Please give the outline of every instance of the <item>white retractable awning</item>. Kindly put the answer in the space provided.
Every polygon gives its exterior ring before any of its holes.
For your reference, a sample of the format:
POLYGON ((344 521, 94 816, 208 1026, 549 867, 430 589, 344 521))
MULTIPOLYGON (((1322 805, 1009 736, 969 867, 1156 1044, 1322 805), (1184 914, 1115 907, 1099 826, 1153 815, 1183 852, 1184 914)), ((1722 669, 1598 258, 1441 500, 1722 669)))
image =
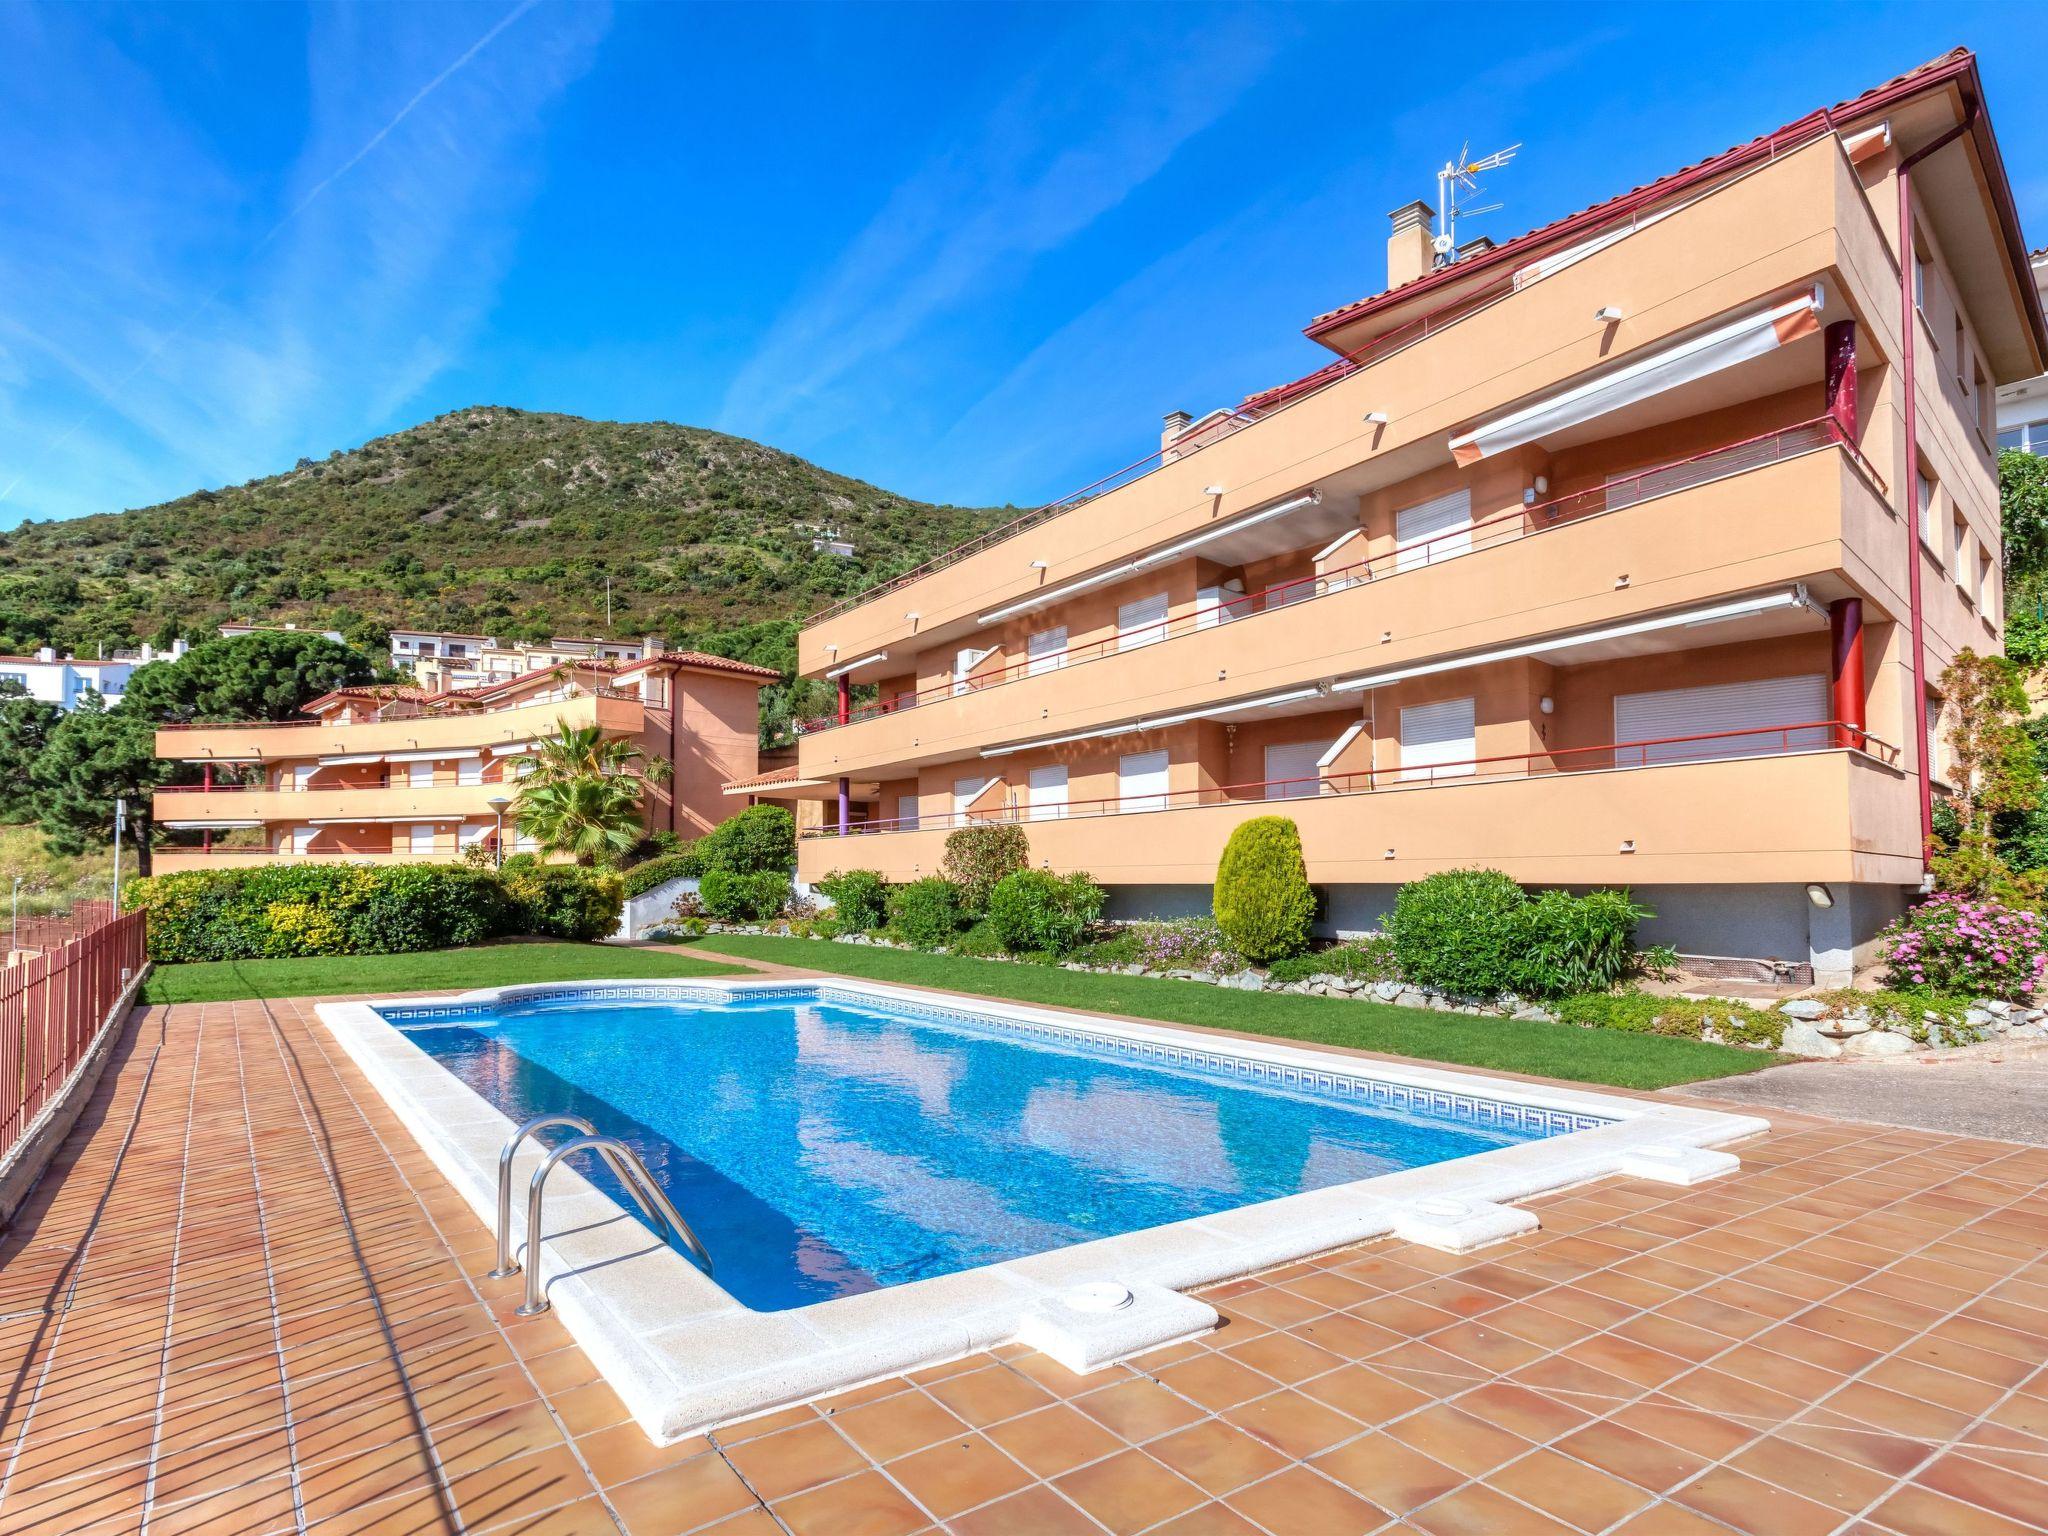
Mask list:
POLYGON ((406 762, 475 759, 480 759, 480 749, 468 748, 452 748, 437 750, 386 753, 384 760, 395 763, 406 762))
POLYGON ((232 819, 216 819, 212 820, 159 820, 155 824, 166 829, 183 830, 215 830, 257 828, 266 825, 262 820, 232 819))
POLYGON ((978 616, 976 622, 985 625, 1039 609, 1076 594, 1169 561, 1202 546, 1323 501, 1320 489, 1312 488, 1306 492, 1225 522, 1109 569, 1036 592, 1028 598, 978 616))
POLYGON ((1682 343, 1659 350, 1610 373, 1480 425, 1449 442, 1457 464, 1468 465, 1493 454, 1526 444, 1771 352, 1818 329, 1825 291, 1817 285, 1798 299, 1743 316, 1682 343))
POLYGON ((1890 121, 1886 119, 1871 128, 1842 139, 1843 149, 1852 163, 1861 163, 1891 145, 1892 138, 1890 121))
POLYGON ((1537 259, 1515 270, 1512 277, 1512 287, 1517 291, 1543 278, 1565 269, 1691 206, 1700 197, 1694 197, 1638 217, 1629 223, 1610 229, 1537 259))
POLYGON ((529 753, 539 750, 539 743, 530 741, 488 747, 488 750, 496 757, 529 753))
POLYGON ((1563 634, 1481 652, 1341 680, 1331 684, 1332 693, 1355 692, 1413 678, 1526 657, 1534 657, 1667 629, 1701 627, 1778 611, 1807 608, 1825 620, 1825 610, 1819 609, 1801 585, 1757 596, 1675 611, 1641 619, 1563 634))
POLYGON ((324 757, 319 760, 318 766, 323 767, 372 764, 384 762, 387 755, 382 753, 367 753, 338 756, 324 757))
POLYGON ((311 819, 310 825, 316 827, 346 825, 450 823, 464 821, 462 814, 412 814, 393 816, 361 816, 319 819, 311 819))
POLYGON ((1320 690, 1312 686, 1172 714, 1147 717, 1082 732, 1015 743, 983 750, 980 754, 983 758, 992 758, 1026 750, 1129 734, 1194 721, 1219 718, 1300 701, 1317 695, 1320 690))

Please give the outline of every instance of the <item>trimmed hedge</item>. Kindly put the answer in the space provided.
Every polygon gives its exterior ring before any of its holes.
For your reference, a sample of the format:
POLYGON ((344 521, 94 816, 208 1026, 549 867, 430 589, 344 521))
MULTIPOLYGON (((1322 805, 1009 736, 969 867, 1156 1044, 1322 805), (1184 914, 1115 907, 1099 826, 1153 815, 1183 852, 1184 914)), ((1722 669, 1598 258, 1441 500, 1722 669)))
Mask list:
POLYGON ((124 905, 149 912, 149 952, 152 960, 176 962, 408 952, 462 946, 502 936, 532 934, 578 940, 601 938, 617 925, 624 894, 619 878, 566 866, 524 866, 497 872, 453 864, 354 865, 297 863, 268 867, 179 872, 134 881, 124 889, 124 905))
POLYGON ((715 866, 705 872, 700 885, 698 897, 706 913, 726 922, 748 922, 764 920, 779 915, 789 903, 791 888, 788 873, 780 871, 739 872, 715 866))
POLYGON ((816 887, 833 901, 833 915, 843 932, 869 932, 881 926, 887 920, 888 886, 880 874, 874 871, 857 869, 844 872, 835 872, 819 880, 816 887))
POLYGON ((1060 877, 1043 870, 1021 869, 1004 876, 990 891, 987 920, 1004 948, 1012 953, 1066 954, 1077 946, 1100 915, 1108 893, 1083 872, 1060 877))
POLYGON ((1220 860, 1213 893, 1215 916, 1222 933, 1247 960, 1262 963, 1300 953, 1308 947, 1316 902, 1307 878, 1298 829, 1290 818, 1264 815, 1246 821, 1233 830, 1220 860))
POLYGON ((794 816, 785 806, 762 804, 746 808, 691 844, 680 857, 701 860, 701 874, 719 869, 738 874, 794 871, 796 863, 796 842, 794 816))
POLYGON ((1488 868, 1445 871, 1401 887, 1386 926, 1403 980, 1457 997, 1487 1000, 1508 993, 1537 999, 1603 991, 1625 978, 1633 967, 1635 926, 1649 913, 1622 891, 1598 890, 1580 898, 1556 889, 1532 895, 1506 874, 1488 868))
POLYGON ((950 944, 963 925, 963 912, 958 888, 949 880, 933 875, 895 889, 889 900, 890 924, 903 940, 919 948, 933 948, 950 944))
POLYGON ((691 850, 653 858, 627 869, 622 876, 624 895, 629 898, 641 895, 673 879, 701 877, 704 871, 702 858, 691 850))

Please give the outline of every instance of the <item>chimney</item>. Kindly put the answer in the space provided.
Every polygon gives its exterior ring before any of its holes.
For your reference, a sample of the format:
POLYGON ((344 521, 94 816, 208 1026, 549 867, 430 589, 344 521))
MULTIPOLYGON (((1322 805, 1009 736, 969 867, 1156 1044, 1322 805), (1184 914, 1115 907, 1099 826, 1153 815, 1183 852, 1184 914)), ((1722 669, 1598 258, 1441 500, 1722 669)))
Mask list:
POLYGON ((36 655, 36 661, 48 663, 56 661, 56 653, 54 647, 46 645, 38 648, 36 655))
POLYGON ((1456 251, 1456 258, 1459 262, 1494 249, 1495 242, 1491 237, 1482 235, 1475 238, 1458 247, 1456 251))
POLYGON ((1434 259, 1431 244, 1430 222, 1436 213, 1425 201, 1417 200, 1391 211, 1391 231, 1388 243, 1388 289, 1392 290, 1425 275, 1432 270, 1434 259))
POLYGON ((662 637, 651 634, 642 636, 641 647, 641 659, 647 659, 662 653, 666 648, 662 637))
POLYGON ((1183 409, 1164 414, 1161 437, 1162 456, 1168 463, 1179 456, 1170 450, 1178 438, 1192 423, 1193 417, 1183 409))

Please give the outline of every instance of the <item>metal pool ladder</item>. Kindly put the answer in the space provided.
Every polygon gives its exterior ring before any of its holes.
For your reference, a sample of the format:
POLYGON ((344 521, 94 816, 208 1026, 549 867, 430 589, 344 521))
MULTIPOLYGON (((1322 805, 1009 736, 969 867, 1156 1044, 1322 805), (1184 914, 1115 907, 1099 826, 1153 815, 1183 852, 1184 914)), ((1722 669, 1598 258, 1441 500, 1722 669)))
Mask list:
POLYGON ((707 1277, 714 1269, 707 1249, 662 1190, 636 1152, 620 1138, 597 1133, 591 1122, 572 1113, 540 1115, 522 1124, 500 1150, 497 1187, 497 1265, 489 1277, 502 1280, 520 1272, 521 1266, 514 1257, 511 1227, 511 1172, 518 1150, 531 1135, 553 1126, 568 1126, 582 1133, 548 1152, 532 1176, 528 1192, 526 1228, 529 1252, 524 1299, 516 1315, 533 1316, 548 1310, 538 1260, 544 1192, 548 1176, 561 1161, 580 1152, 594 1151, 603 1158, 649 1219, 682 1245, 707 1277))

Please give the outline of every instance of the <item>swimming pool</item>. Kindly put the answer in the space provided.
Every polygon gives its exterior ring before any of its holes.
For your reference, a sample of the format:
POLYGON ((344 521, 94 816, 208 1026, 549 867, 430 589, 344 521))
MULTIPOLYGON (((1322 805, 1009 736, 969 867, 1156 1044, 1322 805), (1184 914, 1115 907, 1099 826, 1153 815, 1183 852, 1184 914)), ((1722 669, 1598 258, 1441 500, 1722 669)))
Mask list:
MULTIPOLYGON (((655 1441, 1006 1343, 1024 1343, 1081 1372, 1201 1333, 1219 1321, 1194 1288, 1384 1236, 1459 1252, 1536 1228, 1524 1197, 1615 1174, 1687 1185, 1735 1169, 1722 1144, 1767 1130, 1767 1122, 1672 1101, 1610 1095, 1252 1039, 861 982, 725 979, 515 986, 443 998, 319 1004, 316 1013, 418 1144, 482 1220, 495 1225, 499 1149, 531 1112, 577 1112, 632 1144, 712 1253, 708 1277, 630 1213, 602 1166, 585 1159, 555 1169, 537 1235, 515 1201, 510 1238, 572 1335, 655 1441)), ((542 1152, 532 1141, 514 1162, 514 1188, 523 1194, 542 1152)))
MULTIPOLYGON (((746 1306, 769 1312, 949 1273, 1585 1128, 1586 1117, 1487 1109, 1438 1096, 1362 1092, 1353 1080, 1270 1081, 1204 1062, 1146 1062, 1103 1041, 998 1031, 968 1013, 811 987, 766 993, 527 997, 462 1009, 383 1009, 385 1019, 513 1122, 567 1109, 632 1145, 709 1248, 718 1283, 746 1306)), ((589 1177, 617 1199, 625 1192, 598 1163, 589 1177)))

